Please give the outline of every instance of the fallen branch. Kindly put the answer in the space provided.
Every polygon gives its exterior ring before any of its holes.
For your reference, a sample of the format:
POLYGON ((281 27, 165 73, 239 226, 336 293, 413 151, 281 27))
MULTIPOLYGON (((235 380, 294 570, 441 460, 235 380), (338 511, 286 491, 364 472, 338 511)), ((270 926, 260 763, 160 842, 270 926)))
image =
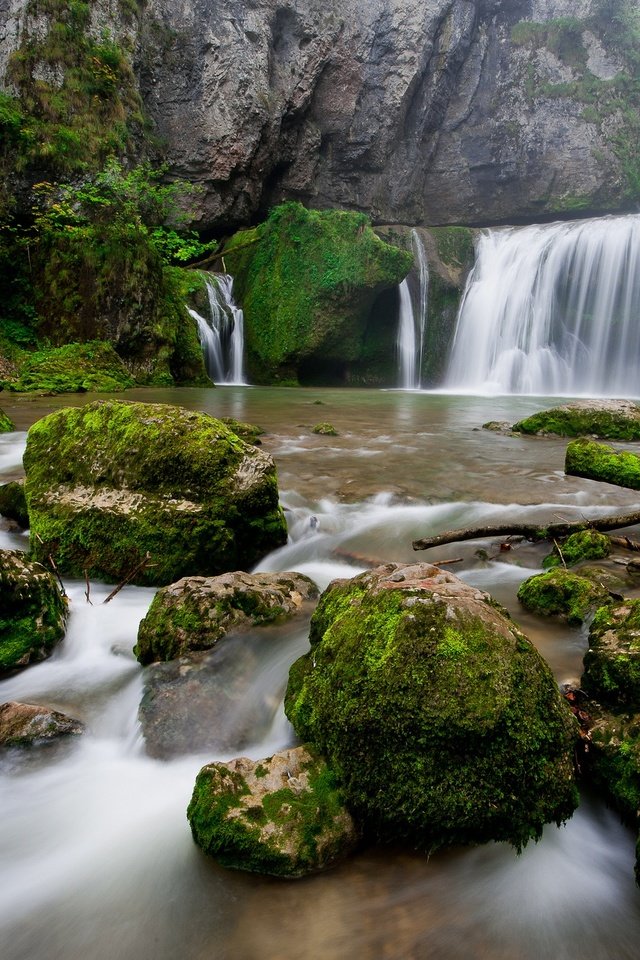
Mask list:
POLYGON ((85 592, 86 601, 89 605, 93 605, 90 596, 90 583, 87 569, 84 570, 85 578, 85 583, 86 587, 85 592))
POLYGON ((620 537, 612 536, 609 539, 614 546, 633 551, 640 551, 640 542, 636 540, 632 540, 629 538, 624 536, 620 537))
POLYGON ((591 520, 584 519, 572 522, 552 523, 545 526, 530 524, 504 524, 447 531, 436 536, 423 538, 413 541, 413 550, 423 550, 452 543, 484 538, 504 537, 512 535, 522 536, 529 541, 551 540, 566 537, 573 533, 588 529, 593 529, 603 532, 635 525, 640 523, 640 511, 631 514, 610 516, 591 520))
POLYGON ((150 563, 151 557, 150 553, 148 551, 141 562, 126 575, 124 579, 120 582, 104 600, 102 604, 106 604, 112 600, 121 590, 125 586, 142 570, 156 565, 150 563))
POLYGON ((261 239, 260 237, 255 237, 251 239, 228 249, 223 244, 202 260, 192 264, 187 265, 187 269, 192 269, 205 270, 212 266, 212 264, 219 260, 222 260, 225 255, 229 255, 243 250, 258 243, 261 239))

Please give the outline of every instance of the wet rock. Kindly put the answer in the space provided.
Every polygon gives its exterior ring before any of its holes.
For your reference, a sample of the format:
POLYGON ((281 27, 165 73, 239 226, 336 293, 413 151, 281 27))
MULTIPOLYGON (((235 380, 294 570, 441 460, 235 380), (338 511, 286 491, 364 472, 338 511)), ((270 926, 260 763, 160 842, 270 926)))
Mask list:
POLYGON ((14 424, 12 420, 3 412, 5 411, 0 410, 0 433, 12 432, 16 429, 14 424))
POLYGON ((45 707, 11 701, 0 705, 0 746, 9 747, 19 747, 30 746, 50 741, 62 737, 81 734, 85 728, 82 723, 63 714, 45 707))
POLYGON ((266 552, 286 542, 286 522, 279 506, 275 466, 270 456, 241 440, 220 421, 206 415, 167 405, 104 401, 78 408, 61 410, 38 421, 29 431, 24 459, 32 552, 38 559, 52 555, 62 573, 119 582, 128 576, 130 582, 162 585, 188 575, 211 575, 252 565, 266 552))
POLYGON ((11 389, 18 392, 44 391, 48 393, 79 392, 117 392, 133 386, 135 382, 111 343, 100 341, 93 341, 86 343, 71 343, 64 346, 39 351, 29 356, 21 366, 19 378, 11 384, 11 389))
POLYGON ((23 529, 27 529, 29 525, 29 521, 24 488, 24 480, 13 481, 0 485, 0 514, 5 517, 14 521, 23 529))
POLYGON ((640 439, 640 405, 628 400, 593 399, 564 405, 537 413, 513 425, 513 431, 527 434, 542 435, 555 435, 567 437, 595 437, 603 439, 634 441, 640 439))
POLYGON ((390 563, 346 581, 335 581, 323 594, 311 622, 311 651, 292 665, 284 707, 299 736, 320 750, 343 783, 349 807, 372 834, 386 840, 404 840, 426 849, 448 844, 507 840, 518 847, 540 834, 544 823, 569 818, 577 801, 572 772, 572 757, 576 726, 549 669, 528 640, 493 599, 449 573, 424 563, 407 566, 390 563), (389 579, 399 572, 405 579, 389 579))
POLYGON ((167 661, 191 652, 209 649, 227 633, 287 619, 302 611, 306 602, 318 598, 318 588, 308 577, 297 573, 254 573, 233 572, 210 578, 198 577, 185 578, 158 591, 145 618, 141 622, 134 652, 139 661, 144 664, 162 660, 167 661))
POLYGON ((352 851, 358 841, 358 832, 345 806, 342 794, 334 776, 323 760, 310 748, 303 746, 283 751, 260 761, 243 758, 224 763, 211 763, 201 769, 187 813, 194 838, 201 848, 225 866, 248 871, 285 877, 298 877, 325 869, 352 851))
POLYGON ((64 636, 67 613, 67 604, 53 575, 40 564, 26 559, 20 551, 0 551, 0 675, 7 672, 44 659, 50 655, 54 647, 64 636))
POLYGON ((640 710, 640 600, 626 600, 620 603, 598 609, 589 630, 589 648, 584 658, 584 672, 581 683, 592 698, 612 707, 640 710))
POLYGON ((640 489, 640 456, 630 452, 616 452, 612 446, 585 439, 577 439, 568 444, 565 456, 565 470, 566 474, 614 484, 633 489, 640 489))
POLYGON ((552 553, 543 559, 543 567, 548 568, 562 565, 571 566, 583 561, 602 559, 608 557, 612 549, 611 540, 607 535, 593 529, 587 529, 572 534, 559 545, 555 543, 552 553))
POLYGON ((518 599, 527 610, 542 616, 557 616, 571 624, 580 625, 598 607, 611 601, 608 589, 592 578, 582 575, 582 571, 574 572, 559 568, 547 573, 534 575, 523 582, 518 591, 518 599))
POLYGON ((259 426, 234 419, 230 417, 221 417, 220 420, 234 433, 242 439, 257 446, 261 445, 260 437, 265 433, 264 429, 259 426))
POLYGON ((315 425, 312 429, 312 433, 316 434, 330 436, 337 436, 338 432, 333 425, 327 422, 323 422, 315 425))

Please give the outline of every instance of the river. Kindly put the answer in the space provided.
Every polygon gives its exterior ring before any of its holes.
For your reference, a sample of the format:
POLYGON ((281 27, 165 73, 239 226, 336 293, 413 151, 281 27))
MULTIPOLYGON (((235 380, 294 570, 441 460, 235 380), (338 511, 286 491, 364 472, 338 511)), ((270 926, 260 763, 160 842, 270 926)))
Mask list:
MULTIPOLYGON (((505 844, 445 851, 431 857, 395 847, 368 849, 324 875, 288 882, 225 871, 194 847, 185 814, 197 771, 204 762, 236 755, 265 756, 293 741, 281 704, 289 664, 306 649, 306 623, 233 641, 253 650, 252 658, 216 655, 221 687, 233 689, 242 663, 244 691, 222 730, 213 730, 207 751, 166 762, 148 758, 136 716, 145 674, 131 655, 138 624, 154 595, 151 589, 126 587, 107 607, 100 604, 111 588, 93 583, 89 606, 81 583, 68 582, 71 612, 66 639, 49 660, 0 683, 0 702, 15 699, 47 704, 86 721, 87 733, 75 742, 26 752, 8 751, 0 759, 0 938, 3 960, 337 960, 356 957, 366 960, 541 960, 636 960, 640 941, 640 894, 633 881, 634 837, 600 801, 587 795, 571 821, 561 829, 551 826, 519 856, 505 844), (258 701, 270 706, 260 725, 247 736, 245 704, 258 701)), ((560 681, 579 676, 585 632, 538 619, 520 610, 515 596, 520 581, 539 568, 544 548, 521 543, 501 554, 491 542, 456 544, 431 552, 415 554, 410 541, 442 530, 481 522, 589 515, 639 507, 637 493, 563 475, 563 440, 516 438, 478 429, 486 419, 514 420, 552 403, 551 398, 480 398, 397 391, 306 390, 229 387, 213 389, 135 390, 119 398, 174 403, 263 425, 263 448, 274 456, 291 535, 289 545, 265 558, 259 569, 304 571, 323 587, 336 576, 352 576, 371 560, 461 559, 449 569, 495 595, 511 611, 550 663, 560 681), (326 420, 336 426, 337 437, 314 435, 310 428, 326 420)), ((88 396, 41 398, 3 396, 2 406, 22 431, 49 410, 94 399, 88 396)), ((4 480, 20 475, 24 432, 0 436, 0 472, 4 480)), ((27 548, 25 536, 2 530, 0 546, 27 548)))

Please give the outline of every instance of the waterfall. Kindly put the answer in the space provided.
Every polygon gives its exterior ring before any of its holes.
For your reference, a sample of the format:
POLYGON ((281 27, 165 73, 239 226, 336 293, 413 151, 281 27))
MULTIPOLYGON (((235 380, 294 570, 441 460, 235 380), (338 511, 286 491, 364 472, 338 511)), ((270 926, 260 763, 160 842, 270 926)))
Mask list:
POLYGON ((397 343, 399 378, 399 386, 405 389, 419 389, 421 384, 421 374, 427 311, 429 274, 426 253, 421 238, 416 230, 411 230, 412 249, 418 266, 419 284, 417 294, 416 311, 407 279, 403 280, 399 287, 400 304, 397 343))
POLYGON ((244 323, 243 312, 235 303, 233 297, 233 277, 223 274, 217 274, 205 279, 209 305, 209 319, 205 319, 195 310, 188 308, 190 314, 196 320, 207 373, 216 384, 246 384, 243 369, 244 337, 244 323))
POLYGON ((638 394, 637 372, 640 361, 640 215, 631 215, 572 222, 490 230, 481 237, 474 266, 461 303, 445 385, 450 389, 491 393, 593 395, 625 396, 638 394))

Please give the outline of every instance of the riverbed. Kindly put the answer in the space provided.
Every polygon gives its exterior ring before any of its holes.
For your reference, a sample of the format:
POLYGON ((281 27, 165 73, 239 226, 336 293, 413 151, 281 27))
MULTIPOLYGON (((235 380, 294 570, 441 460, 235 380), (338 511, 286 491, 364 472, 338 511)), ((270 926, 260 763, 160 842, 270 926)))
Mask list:
MULTIPOLYGON (((233 641, 252 648, 252 657, 218 656, 221 687, 242 690, 222 730, 213 730, 207 751, 165 762, 148 758, 136 716, 145 674, 131 654, 138 625, 154 594, 151 589, 126 587, 106 606, 101 604, 111 587, 92 583, 92 606, 85 601, 85 584, 67 582, 72 610, 66 639, 51 658, 0 683, 0 701, 15 699, 50 705, 86 722, 88 732, 76 742, 29 752, 10 751, 0 761, 3 830, 0 834, 0 938, 6 960, 200 960, 347 960, 488 958, 492 960, 636 960, 640 938, 640 895, 633 878, 635 836, 598 800, 587 795, 569 824, 547 827, 539 844, 530 844, 520 856, 504 844, 446 851, 430 856, 395 848, 370 848, 323 875, 289 883, 226 871, 197 851, 184 815, 198 769, 207 761, 242 754, 260 758, 295 741, 281 708, 288 667, 308 647, 305 621, 233 641), (247 734, 246 707, 261 703, 260 723, 247 734)), ((451 570, 494 595, 510 610, 550 663, 560 682, 579 677, 586 633, 531 616, 520 609, 515 592, 523 579, 539 569, 545 548, 517 542, 506 552, 490 541, 473 541, 415 554, 411 540, 448 529, 484 523, 580 517, 639 508, 638 493, 563 475, 564 440, 514 437, 480 429, 485 420, 513 421, 553 403, 553 398, 483 398, 416 392, 227 387, 212 389, 134 390, 118 398, 173 403, 262 425, 262 447, 275 457, 291 542, 264 559, 258 569, 302 571, 324 588, 335 577, 351 576, 376 561, 452 560, 451 570), (338 436, 319 436, 311 430, 318 422, 331 422, 338 436)), ((38 398, 3 396, 2 406, 22 431, 0 438, 1 480, 19 476, 26 428, 47 411, 96 398, 86 396, 38 398)), ((0 546, 27 548, 25 535, 0 530, 0 546)))

